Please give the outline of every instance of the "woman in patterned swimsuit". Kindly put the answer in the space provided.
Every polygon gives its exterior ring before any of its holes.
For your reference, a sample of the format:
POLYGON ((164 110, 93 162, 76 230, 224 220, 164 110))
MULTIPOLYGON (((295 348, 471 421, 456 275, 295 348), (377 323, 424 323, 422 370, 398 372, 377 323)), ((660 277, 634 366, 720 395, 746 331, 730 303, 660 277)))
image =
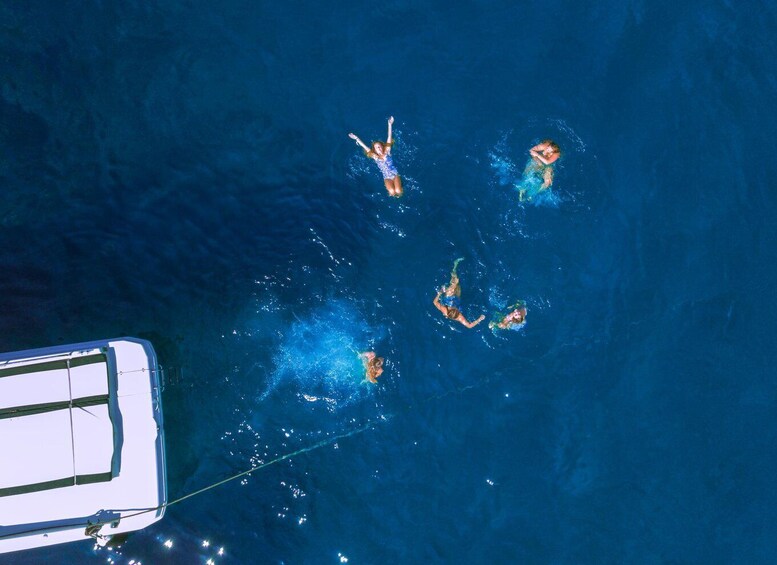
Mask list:
POLYGON ((353 133, 349 133, 349 137, 354 140, 365 152, 366 156, 373 159, 376 163, 383 176, 385 186, 390 196, 400 197, 403 193, 402 183, 396 167, 391 156, 391 149, 393 144, 392 133, 392 125, 394 120, 393 116, 388 119, 388 135, 385 143, 379 141, 373 142, 371 149, 353 133))

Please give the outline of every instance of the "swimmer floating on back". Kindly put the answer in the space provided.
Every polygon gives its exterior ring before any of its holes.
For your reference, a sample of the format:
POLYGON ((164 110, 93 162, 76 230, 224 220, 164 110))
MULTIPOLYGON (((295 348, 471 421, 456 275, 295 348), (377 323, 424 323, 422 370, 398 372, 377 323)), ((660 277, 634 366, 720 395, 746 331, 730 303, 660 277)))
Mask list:
POLYGON ((485 319, 485 315, 481 315, 478 319, 473 322, 469 322, 460 311, 461 305, 460 299, 461 291, 459 279, 456 273, 458 263, 464 259, 459 257, 454 263, 450 281, 448 287, 442 287, 438 292, 433 302, 436 308, 445 315, 448 319, 459 322, 468 328, 472 328, 485 319))
POLYGON ((489 328, 494 329, 505 329, 516 330, 523 326, 525 322, 527 311, 526 306, 524 301, 519 301, 515 304, 507 308, 511 311, 506 315, 502 316, 496 320, 491 321, 489 324, 489 328))
POLYGON ((398 197, 402 196, 403 192, 402 182, 397 169, 393 162, 391 155, 391 149, 393 144, 392 131, 392 125, 394 120, 393 116, 388 119, 388 131, 387 140, 385 143, 378 141, 372 142, 372 148, 369 147, 353 133, 349 133, 349 137, 355 140, 357 144, 365 151, 366 156, 373 159, 376 163, 383 176, 385 186, 390 196, 398 197))
POLYGON ((367 380, 372 383, 377 384, 377 379, 383 372, 383 367, 384 359, 381 357, 377 357, 374 352, 366 352, 359 355, 365 368, 367 380))
POLYGON ((525 168, 522 180, 519 186, 519 199, 528 201, 550 187, 553 181, 554 168, 553 165, 560 157, 560 148, 556 143, 548 139, 531 148, 529 152, 531 157, 525 168))

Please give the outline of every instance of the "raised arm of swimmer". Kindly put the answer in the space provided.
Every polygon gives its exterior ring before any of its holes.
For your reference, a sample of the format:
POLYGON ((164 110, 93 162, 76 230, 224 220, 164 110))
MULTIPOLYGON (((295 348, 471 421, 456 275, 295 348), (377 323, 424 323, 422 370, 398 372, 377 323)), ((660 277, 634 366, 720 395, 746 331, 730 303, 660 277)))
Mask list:
POLYGON ((349 133, 348 136, 352 139, 356 141, 357 145, 359 145, 364 151, 369 152, 370 148, 357 136, 353 133, 349 133))
POLYGON ((392 134, 392 126, 394 121, 394 117, 392 115, 388 120, 388 124, 387 143, 388 147, 387 148, 387 152, 390 152, 390 146, 393 141, 392 134))
POLYGON ((536 148, 532 148, 530 151, 531 156, 539 161, 545 165, 549 165, 553 163, 557 158, 554 154, 551 158, 546 157, 542 152, 536 150, 536 148))
POLYGON ((549 140, 546 140, 530 149, 530 156, 545 165, 549 165, 555 162, 559 158, 560 154, 558 147, 555 143, 549 140))
POLYGON ((456 321, 468 328, 472 328, 477 325, 485 319, 485 315, 481 315, 479 318, 472 322, 468 321, 464 315, 456 308, 454 308, 445 305, 440 302, 440 298, 446 288, 439 290, 433 301, 433 305, 447 318, 450 320, 456 321))
POLYGON ((542 142, 532 147, 529 151, 531 156, 536 159, 544 162, 542 158, 542 152, 547 146, 547 142, 542 142))

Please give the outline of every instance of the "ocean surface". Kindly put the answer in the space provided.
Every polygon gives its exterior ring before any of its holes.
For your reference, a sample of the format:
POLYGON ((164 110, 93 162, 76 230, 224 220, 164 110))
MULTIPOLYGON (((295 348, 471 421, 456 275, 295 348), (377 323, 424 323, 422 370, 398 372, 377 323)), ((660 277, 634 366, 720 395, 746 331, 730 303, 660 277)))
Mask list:
POLYGON ((0 557, 3 564, 475 563, 580 564, 774 563, 777 552, 777 212, 777 64, 777 9, 774 3, 690 2, 391 2, 87 1, 76 3, 2 2, 0 13, 0 350, 7 351, 126 335, 151 339, 163 364, 181 371, 163 390, 170 499, 243 470, 324 441, 324 445, 169 508, 164 519, 111 552, 82 542, 0 557), (458 256, 465 316, 492 315, 521 298, 528 303, 527 325, 517 333, 453 326, 431 303, 458 256), (549 137, 562 147, 550 199, 519 203, 516 188, 531 146, 549 137), (384 138, 388 116, 396 117, 394 158, 405 183, 405 197, 389 199, 377 169, 346 136, 351 130, 367 141, 384 138), (366 383, 356 353, 368 349, 387 359, 377 386, 366 383))

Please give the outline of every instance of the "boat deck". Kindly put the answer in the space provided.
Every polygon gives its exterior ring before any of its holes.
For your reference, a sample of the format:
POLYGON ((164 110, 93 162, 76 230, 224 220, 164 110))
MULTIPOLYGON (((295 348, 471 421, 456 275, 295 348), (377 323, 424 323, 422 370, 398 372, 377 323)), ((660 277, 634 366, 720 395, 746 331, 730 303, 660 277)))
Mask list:
POLYGON ((5 464, 0 467, 0 553, 88 538, 83 531, 89 522, 113 522, 102 530, 101 534, 114 534, 137 530, 162 518, 164 508, 126 519, 121 518, 140 509, 159 507, 166 502, 163 430, 158 370, 153 349, 147 341, 124 339, 0 355, 0 450, 5 464))

